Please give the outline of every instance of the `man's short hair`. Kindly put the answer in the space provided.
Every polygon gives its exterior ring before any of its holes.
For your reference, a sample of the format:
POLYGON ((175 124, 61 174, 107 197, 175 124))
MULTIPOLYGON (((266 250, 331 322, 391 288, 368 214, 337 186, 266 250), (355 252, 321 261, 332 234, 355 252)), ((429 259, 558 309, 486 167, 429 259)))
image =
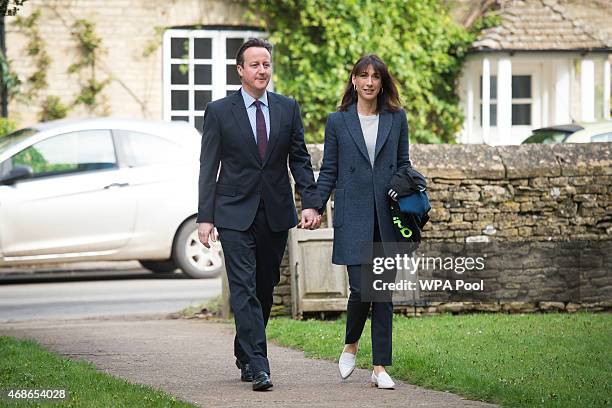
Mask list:
POLYGON ((242 45, 238 51, 236 57, 236 64, 243 66, 244 62, 244 52, 249 48, 254 47, 258 47, 265 48, 272 55, 272 46, 267 40, 259 38, 249 38, 246 42, 242 44, 242 45))

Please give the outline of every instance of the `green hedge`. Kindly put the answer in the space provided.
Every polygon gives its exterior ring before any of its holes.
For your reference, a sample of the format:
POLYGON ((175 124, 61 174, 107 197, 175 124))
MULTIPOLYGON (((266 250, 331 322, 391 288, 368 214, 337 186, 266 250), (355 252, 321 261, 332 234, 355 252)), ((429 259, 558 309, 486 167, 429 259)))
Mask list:
POLYGON ((460 130, 463 120, 455 90, 455 81, 460 71, 463 57, 475 37, 475 31, 469 31, 453 21, 441 0, 388 0, 383 2, 370 0, 252 0, 248 3, 256 22, 270 31, 270 41, 275 45, 274 64, 274 80, 276 91, 295 98, 301 105, 308 142, 322 142, 323 130, 327 115, 337 107, 351 67, 361 55, 374 52, 386 62, 399 83, 403 103, 408 113, 411 142, 430 143, 453 142, 455 133, 460 130))

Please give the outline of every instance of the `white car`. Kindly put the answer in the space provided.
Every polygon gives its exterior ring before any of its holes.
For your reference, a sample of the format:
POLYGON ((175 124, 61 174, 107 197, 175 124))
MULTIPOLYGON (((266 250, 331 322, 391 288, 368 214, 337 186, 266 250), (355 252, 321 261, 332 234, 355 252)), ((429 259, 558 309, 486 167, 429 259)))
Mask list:
POLYGON ((580 143, 603 142, 612 142, 612 121, 608 120, 603 120, 605 121, 577 124, 559 125, 534 130, 532 135, 523 141, 522 144, 535 143, 551 144, 560 143, 580 143))
POLYGON ((109 260, 138 260, 146 268, 154 272, 167 273, 179 268, 189 277, 202 278, 217 276, 223 268, 221 247, 218 243, 207 250, 198 240, 196 224, 198 163, 201 137, 194 127, 184 122, 162 122, 100 118, 96 119, 53 121, 26 128, 0 139, 0 266, 109 260))

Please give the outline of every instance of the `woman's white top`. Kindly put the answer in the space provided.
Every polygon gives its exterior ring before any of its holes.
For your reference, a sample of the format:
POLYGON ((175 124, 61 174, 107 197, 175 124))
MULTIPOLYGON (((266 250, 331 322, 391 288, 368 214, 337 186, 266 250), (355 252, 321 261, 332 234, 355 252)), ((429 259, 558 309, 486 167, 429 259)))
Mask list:
POLYGON ((370 160, 371 165, 373 166, 375 153, 375 149, 378 131, 379 118, 379 114, 367 116, 358 114, 361 126, 362 131, 370 160))

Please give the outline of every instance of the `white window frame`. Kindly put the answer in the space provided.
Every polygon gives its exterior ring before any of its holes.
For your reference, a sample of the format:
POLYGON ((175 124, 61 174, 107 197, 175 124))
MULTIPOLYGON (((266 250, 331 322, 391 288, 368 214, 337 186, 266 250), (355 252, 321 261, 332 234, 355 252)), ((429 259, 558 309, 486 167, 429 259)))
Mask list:
POLYGON ((163 117, 164 121, 170 121, 172 116, 187 116, 191 125, 195 126, 195 116, 203 116, 205 110, 195 110, 194 95, 195 90, 212 90, 212 101, 225 97, 228 91, 238 90, 241 85, 227 85, 226 66, 230 64, 236 65, 235 58, 226 58, 226 39, 239 38, 245 40, 249 38, 264 38, 268 36, 267 32, 248 30, 225 30, 193 29, 169 29, 164 32, 162 50, 163 68, 162 72, 163 82, 163 117), (194 64, 211 64, 211 85, 194 85, 194 64), (187 38, 189 42, 189 54, 187 59, 181 58, 171 58, 171 38, 187 38), (211 38, 211 59, 195 59, 194 54, 194 38, 211 38), (171 64, 187 64, 189 68, 188 75, 188 84, 171 85, 171 64), (171 90, 188 90, 188 110, 171 110, 171 90))
MULTIPOLYGON (((532 127, 534 123, 534 79, 535 75, 532 73, 519 73, 512 71, 512 77, 521 76, 530 76, 531 92, 531 98, 511 98, 511 105, 520 104, 529 104, 531 113, 530 117, 532 122, 528 125, 517 125, 511 124, 512 127, 528 126, 532 127)), ((480 96, 481 90, 479 87, 478 92, 479 98, 479 122, 481 128, 482 126, 482 99, 480 96)), ((496 105, 495 106, 497 110, 497 98, 490 98, 490 106, 496 105)), ((489 75, 492 78, 497 78, 497 73, 489 75)), ((492 129, 497 127, 497 119, 495 125, 491 124, 492 129)), ((481 87, 482 81, 481 79, 478 86, 481 87)), ((482 73, 478 76, 482 79, 482 73)))
POLYGON ((534 84, 534 80, 535 75, 531 73, 527 73, 513 72, 511 77, 520 76, 528 76, 530 79, 530 88, 531 86, 530 92, 531 98, 511 98, 511 110, 514 105, 525 104, 529 104, 530 114, 530 123, 526 125, 517 125, 511 124, 511 126, 528 126, 532 127, 535 121, 534 116, 535 116, 534 111, 534 92, 535 88, 534 84))

